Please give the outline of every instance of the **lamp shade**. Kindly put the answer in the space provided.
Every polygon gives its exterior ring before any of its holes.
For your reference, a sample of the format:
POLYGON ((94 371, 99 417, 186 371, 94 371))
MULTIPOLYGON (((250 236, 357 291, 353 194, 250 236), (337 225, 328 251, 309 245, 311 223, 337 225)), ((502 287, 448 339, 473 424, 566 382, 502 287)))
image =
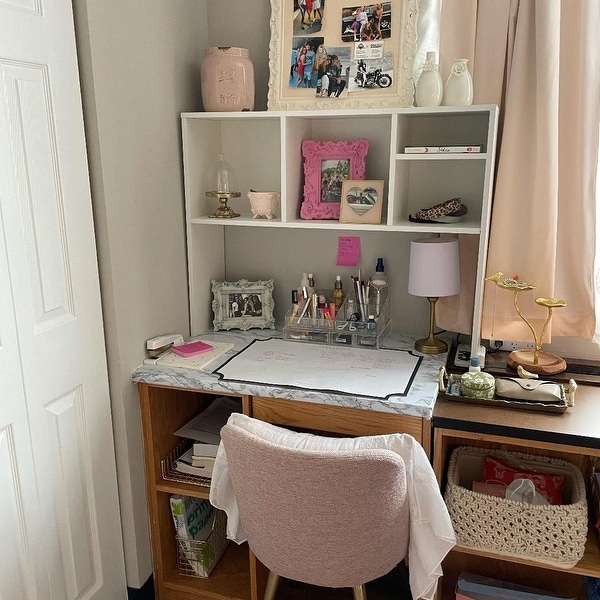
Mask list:
POLYGON ((460 290, 460 268, 458 238, 429 237, 411 241, 408 292, 412 295, 424 297, 442 297, 456 295, 460 290))

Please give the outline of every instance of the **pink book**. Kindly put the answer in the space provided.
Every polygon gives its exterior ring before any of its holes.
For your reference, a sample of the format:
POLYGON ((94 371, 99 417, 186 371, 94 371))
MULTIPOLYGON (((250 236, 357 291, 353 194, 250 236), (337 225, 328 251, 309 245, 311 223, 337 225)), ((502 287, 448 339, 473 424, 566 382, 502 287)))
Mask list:
POLYGON ((171 347, 171 351, 176 354, 183 357, 189 357, 209 351, 213 349, 213 346, 205 342, 201 341, 196 341, 189 343, 171 347))

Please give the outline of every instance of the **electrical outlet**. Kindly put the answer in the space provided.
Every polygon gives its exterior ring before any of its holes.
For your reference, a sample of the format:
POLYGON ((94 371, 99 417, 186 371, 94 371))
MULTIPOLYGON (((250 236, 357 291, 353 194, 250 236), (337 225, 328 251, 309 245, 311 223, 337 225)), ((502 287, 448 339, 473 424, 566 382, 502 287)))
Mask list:
POLYGON ((522 342, 510 341, 494 340, 490 340, 489 347, 492 349, 507 351, 512 352, 512 351, 528 349, 535 349, 535 344, 532 342, 522 342))

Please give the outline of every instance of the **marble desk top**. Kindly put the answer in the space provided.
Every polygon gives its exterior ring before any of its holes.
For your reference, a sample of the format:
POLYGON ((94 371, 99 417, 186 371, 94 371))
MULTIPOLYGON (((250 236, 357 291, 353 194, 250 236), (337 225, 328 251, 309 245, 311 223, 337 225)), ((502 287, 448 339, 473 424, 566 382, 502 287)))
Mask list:
MULTIPOLYGON (((386 399, 377 399, 343 393, 335 393, 281 386, 224 380, 213 372, 242 350, 254 340, 283 337, 279 330, 256 330, 247 331, 232 330, 215 332, 210 331, 194 338, 208 341, 234 343, 234 348, 212 362, 201 370, 149 364, 141 364, 132 374, 133 383, 143 382, 149 384, 186 389, 199 389, 219 393, 230 393, 287 399, 314 403, 416 416, 431 420, 438 391, 438 369, 446 363, 447 353, 436 355, 422 355, 413 349, 416 336, 391 333, 383 340, 382 349, 410 350, 423 358, 407 396, 391 396, 386 399)), ((290 341, 289 344, 299 344, 303 342, 290 341)), ((378 352, 375 348, 369 352, 378 352)))

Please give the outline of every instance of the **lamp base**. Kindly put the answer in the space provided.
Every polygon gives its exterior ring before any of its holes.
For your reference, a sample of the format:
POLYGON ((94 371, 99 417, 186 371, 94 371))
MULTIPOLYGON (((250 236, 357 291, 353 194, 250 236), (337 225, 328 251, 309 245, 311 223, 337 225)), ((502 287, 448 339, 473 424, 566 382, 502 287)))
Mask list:
POLYGON ((446 352, 448 349, 448 344, 443 340, 439 339, 432 335, 431 335, 426 338, 420 339, 416 341, 414 346, 417 351, 427 354, 438 354, 446 352))
POLYGON ((560 357, 544 351, 540 351, 537 364, 534 363, 534 350, 519 350, 511 352, 508 357, 507 362, 509 366, 515 368, 520 365, 528 371, 539 374, 550 375, 563 372, 567 369, 566 361, 560 357))

